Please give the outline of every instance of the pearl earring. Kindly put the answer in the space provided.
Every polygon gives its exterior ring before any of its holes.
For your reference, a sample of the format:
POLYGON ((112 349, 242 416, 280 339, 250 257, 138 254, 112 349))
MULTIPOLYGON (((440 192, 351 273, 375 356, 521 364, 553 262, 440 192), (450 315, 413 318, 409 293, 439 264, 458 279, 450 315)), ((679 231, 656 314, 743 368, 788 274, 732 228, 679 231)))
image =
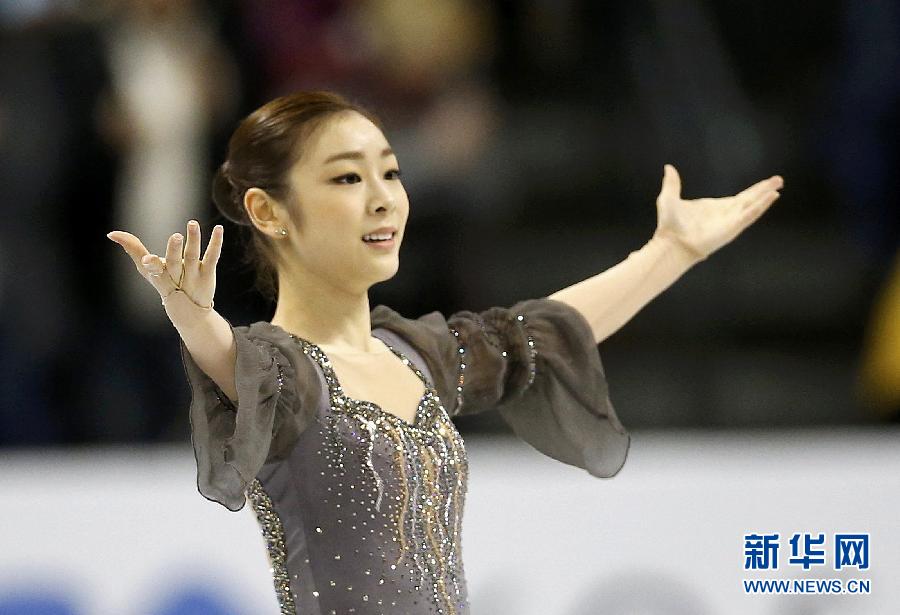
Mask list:
POLYGON ((287 229, 283 227, 282 227, 279 232, 280 235, 285 236, 287 235, 287 229))

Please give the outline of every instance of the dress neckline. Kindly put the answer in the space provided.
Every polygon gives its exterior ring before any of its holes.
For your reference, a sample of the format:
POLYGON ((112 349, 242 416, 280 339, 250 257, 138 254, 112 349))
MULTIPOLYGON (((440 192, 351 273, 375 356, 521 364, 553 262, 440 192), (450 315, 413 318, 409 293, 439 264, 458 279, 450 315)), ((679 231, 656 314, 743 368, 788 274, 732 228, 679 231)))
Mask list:
POLYGON ((347 405, 360 405, 370 408, 380 415, 400 423, 404 426, 411 428, 421 428, 424 418, 424 409, 426 404, 433 395, 434 391, 423 372, 403 353, 384 340, 375 335, 387 348, 418 376, 425 386, 424 394, 419 398, 412 423, 395 413, 384 409, 378 404, 372 401, 350 397, 344 390, 332 366, 332 362, 325 351, 318 345, 286 330, 279 326, 269 322, 269 325, 282 331, 298 343, 314 349, 314 357, 326 373, 326 381, 331 391, 332 397, 336 397, 347 405))

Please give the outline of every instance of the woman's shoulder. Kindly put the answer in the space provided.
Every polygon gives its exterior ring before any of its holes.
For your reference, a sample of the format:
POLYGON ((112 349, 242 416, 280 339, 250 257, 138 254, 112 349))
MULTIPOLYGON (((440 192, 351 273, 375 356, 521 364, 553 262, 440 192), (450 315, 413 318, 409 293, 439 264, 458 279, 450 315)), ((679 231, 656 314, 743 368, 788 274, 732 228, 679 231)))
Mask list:
POLYGON ((244 325, 236 326, 234 328, 236 332, 243 333, 249 337, 273 343, 283 348, 289 348, 296 347, 298 343, 298 339, 288 332, 279 326, 267 321, 261 320, 244 325))
POLYGON ((419 351, 429 354, 441 354, 452 340, 448 336, 449 332, 446 319, 440 311, 433 311, 415 318, 409 318, 387 306, 382 304, 375 307, 370 314, 372 329, 384 328, 401 336, 419 351))
POLYGON ((416 318, 408 318, 386 305, 378 305, 370 313, 372 330, 385 329, 400 337, 416 350, 428 366, 437 390, 442 399, 446 399, 456 387, 457 369, 459 360, 458 349, 454 336, 450 333, 444 315, 438 311, 429 312, 416 318))
POLYGON ((277 355, 288 364, 284 375, 293 381, 296 396, 305 408, 315 408, 321 404, 323 395, 327 395, 325 382, 320 366, 315 358, 306 352, 299 340, 284 329, 267 321, 258 321, 234 328, 243 333, 257 344, 269 345, 277 349, 277 355))
POLYGON ((299 339, 279 326, 267 321, 260 320, 249 324, 234 327, 235 333, 243 336, 257 344, 274 347, 280 354, 287 359, 301 380, 314 380, 316 376, 315 361, 305 351, 299 339))

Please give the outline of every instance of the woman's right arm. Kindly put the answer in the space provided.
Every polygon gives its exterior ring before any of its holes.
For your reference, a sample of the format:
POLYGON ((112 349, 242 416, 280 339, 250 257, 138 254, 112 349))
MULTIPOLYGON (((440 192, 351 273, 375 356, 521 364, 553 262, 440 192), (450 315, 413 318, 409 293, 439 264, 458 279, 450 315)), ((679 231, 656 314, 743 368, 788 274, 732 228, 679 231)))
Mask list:
POLYGON ((166 312, 182 339, 195 362, 219 387, 237 407, 238 401, 235 380, 236 346, 231 325, 226 319, 213 310, 205 311, 198 308, 182 293, 175 293, 166 300, 166 312))
POLYGON ((190 220, 187 226, 187 240, 182 251, 182 235, 175 232, 168 240, 165 259, 150 253, 137 237, 124 231, 113 231, 106 236, 121 246, 132 259, 138 271, 160 294, 167 314, 195 362, 237 406, 238 397, 235 381, 236 345, 232 328, 229 322, 211 308, 215 287, 215 270, 222 248, 224 231, 221 225, 215 225, 205 255, 200 260, 201 233, 198 221, 190 220))
POLYGON ((181 337, 179 351, 191 389, 190 419, 192 444, 197 464, 197 488, 203 496, 224 506, 231 511, 239 511, 246 503, 245 490, 266 462, 284 459, 293 448, 301 434, 316 423, 317 410, 328 395, 320 382, 317 364, 303 353, 286 332, 260 324, 234 327, 214 310, 215 270, 223 242, 223 229, 218 225, 213 229, 204 258, 200 259, 200 228, 192 220, 187 226, 187 238, 182 252, 182 234, 176 233, 169 238, 165 258, 150 254, 137 237, 123 231, 112 231, 107 237, 121 245, 133 260, 138 271, 159 293, 168 316, 181 337))

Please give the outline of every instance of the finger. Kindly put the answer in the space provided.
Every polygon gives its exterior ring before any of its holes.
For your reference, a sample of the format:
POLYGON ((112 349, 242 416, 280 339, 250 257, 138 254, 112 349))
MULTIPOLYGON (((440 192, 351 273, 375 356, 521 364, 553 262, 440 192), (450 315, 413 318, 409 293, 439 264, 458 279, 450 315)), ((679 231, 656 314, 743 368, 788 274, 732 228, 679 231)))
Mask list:
POLYGON ((148 280, 155 289, 159 292, 162 297, 168 296, 174 290, 178 288, 176 282, 168 270, 167 259, 153 254, 149 254, 142 258, 142 265, 148 280))
POLYGON ((184 249, 184 255, 185 267, 190 271, 194 270, 199 264, 200 253, 201 233, 199 223, 195 220, 189 220, 187 227, 187 238, 184 249))
POLYGON ((744 216, 743 225, 744 228, 748 227, 757 221, 767 209, 767 207, 761 205, 753 209, 747 211, 744 216))
POLYGON ((748 199, 742 202, 741 209, 743 211, 754 208, 764 201, 770 204, 781 195, 781 194, 773 190, 771 191, 765 192, 752 199, 748 199))
POLYGON ((165 269, 166 267, 164 259, 154 254, 146 254, 141 260, 142 266, 142 270, 154 286, 158 286, 161 278, 165 276, 165 269))
POLYGON ((749 208, 742 212, 742 227, 745 228, 752 224, 768 210, 772 203, 780 197, 780 194, 776 192, 772 192, 757 200, 754 206, 749 208))
POLYGON ((757 182, 745 189, 736 195, 741 202, 751 205, 755 204, 760 194, 767 189, 768 179, 757 182))
POLYGON ((146 271, 142 263, 142 258, 150 253, 142 242, 137 237, 130 233, 123 231, 113 231, 106 236, 120 245, 133 261, 138 271, 143 275, 146 271))
POLYGON ((167 245, 165 260, 167 264, 167 271, 173 282, 177 285, 182 276, 182 252, 183 236, 179 233, 174 233, 169 239, 167 245))
POLYGON ((776 175, 758 182, 747 188, 737 195, 742 199, 747 199, 752 203, 763 193, 769 190, 776 190, 783 187, 783 177, 776 175))
POLYGON ((220 258, 223 244, 224 229, 222 225, 216 225, 213 229, 212 233, 201 263, 201 268, 215 269, 220 258))
POLYGON ((681 199, 681 182, 680 177, 675 167, 667 163, 664 167, 664 174, 660 196, 670 197, 677 199, 681 199))

